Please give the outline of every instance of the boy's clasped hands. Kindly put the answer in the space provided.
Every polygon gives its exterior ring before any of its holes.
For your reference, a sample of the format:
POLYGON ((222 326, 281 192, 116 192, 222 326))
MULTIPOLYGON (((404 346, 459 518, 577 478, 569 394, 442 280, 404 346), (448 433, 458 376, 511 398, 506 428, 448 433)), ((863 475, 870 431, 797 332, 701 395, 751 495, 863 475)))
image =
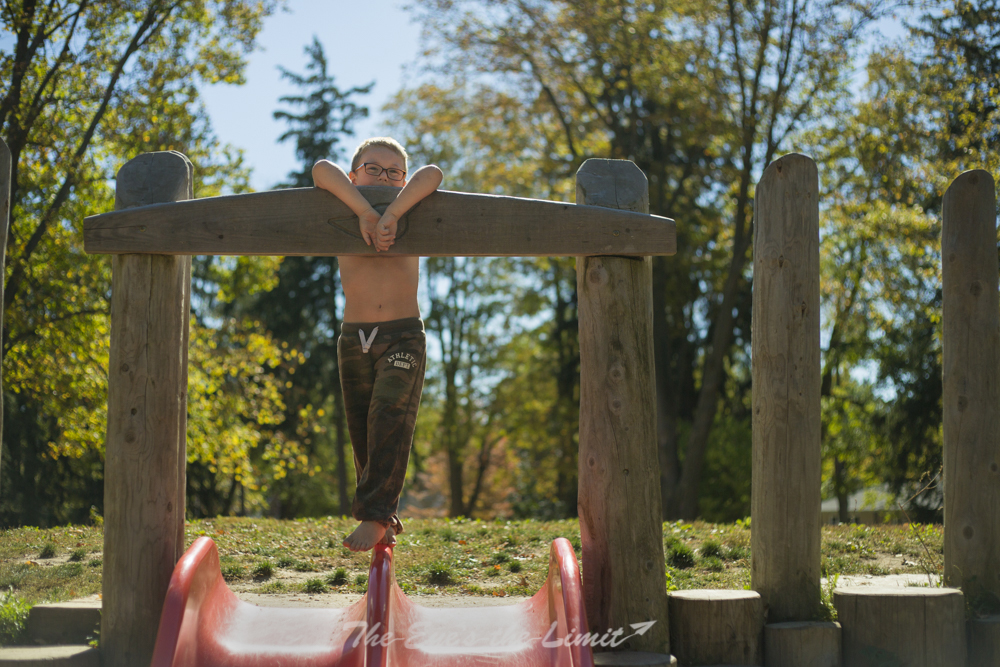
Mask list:
POLYGON ((398 220, 402 215, 439 186, 443 177, 441 170, 433 164, 418 169, 407 181, 404 159, 394 151, 382 146, 372 146, 364 151, 357 159, 358 163, 348 174, 329 160, 320 160, 313 166, 313 177, 316 185, 331 192, 352 209, 358 215, 361 234, 367 245, 374 245, 377 251, 387 251, 395 241, 398 220), (381 216, 360 193, 356 186, 370 186, 374 185, 402 187, 400 192, 381 216))

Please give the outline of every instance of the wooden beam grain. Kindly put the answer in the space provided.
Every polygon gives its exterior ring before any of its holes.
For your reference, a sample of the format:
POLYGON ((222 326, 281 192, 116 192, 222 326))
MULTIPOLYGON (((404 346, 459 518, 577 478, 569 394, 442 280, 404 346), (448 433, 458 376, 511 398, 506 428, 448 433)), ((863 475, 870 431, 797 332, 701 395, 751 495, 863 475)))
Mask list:
MULTIPOLYGON (((84 248, 90 254, 242 255, 321 256, 375 255, 375 247, 366 245, 359 233, 357 216, 331 193, 313 187, 197 199, 138 207, 87 217, 84 222, 84 248)), ((384 255, 407 256, 506 256, 673 255, 677 249, 674 220, 631 211, 540 200, 444 191, 437 191, 416 205, 398 223, 396 242, 384 255)), ((400 189, 388 187, 361 187, 362 194, 380 211, 393 200, 400 189)))

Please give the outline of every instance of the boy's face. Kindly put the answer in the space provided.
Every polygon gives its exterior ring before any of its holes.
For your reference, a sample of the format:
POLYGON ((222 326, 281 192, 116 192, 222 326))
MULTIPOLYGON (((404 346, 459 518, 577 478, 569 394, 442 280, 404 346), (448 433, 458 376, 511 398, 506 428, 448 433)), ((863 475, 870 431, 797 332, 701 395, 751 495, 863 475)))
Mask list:
POLYGON ((379 146, 375 146, 364 150, 359 159, 359 165, 366 163, 375 163, 384 169, 377 177, 369 174, 360 166, 349 174, 352 183, 359 186, 386 185, 396 187, 403 187, 406 183, 405 175, 401 181, 391 181, 385 169, 393 168, 405 171, 405 164, 402 157, 392 150, 379 146))

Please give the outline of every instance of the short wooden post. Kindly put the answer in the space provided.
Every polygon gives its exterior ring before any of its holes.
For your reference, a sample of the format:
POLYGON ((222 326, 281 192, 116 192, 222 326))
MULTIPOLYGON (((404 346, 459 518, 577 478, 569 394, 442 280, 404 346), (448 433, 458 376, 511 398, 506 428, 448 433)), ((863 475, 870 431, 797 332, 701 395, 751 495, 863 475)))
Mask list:
MULTIPOLYGON (((621 649, 669 654, 669 635, 656 436, 655 393, 652 332, 652 266, 650 257, 577 256, 581 382, 579 450, 579 511, 581 530, 584 594, 590 632, 621 628, 628 632, 630 624, 657 621, 649 630, 626 641, 621 649)), ((643 173, 630 161, 589 159, 577 171, 576 203, 648 213, 648 183, 643 173)), ((619 233, 632 233, 624 227, 619 233)))
POLYGON ((958 667, 966 664, 964 602, 962 592, 956 589, 939 588, 858 586, 839 588, 834 591, 834 600, 842 630, 842 665, 853 667, 879 667, 885 665, 905 665, 913 667, 958 667))
POLYGON ((698 589, 670 592, 669 597, 672 648, 680 665, 760 665, 762 661, 764 611, 760 595, 755 591, 698 589))
POLYGON ((787 622, 764 625, 764 667, 841 667, 841 626, 834 622, 787 622))
POLYGON ((770 622, 810 620, 821 605, 820 586, 821 494, 818 180, 815 163, 807 156, 789 153, 768 165, 756 190, 753 256, 752 352, 753 452, 751 517, 751 580, 753 589, 761 593, 770 622))
MULTIPOLYGON (((112 294, 106 454, 103 601, 101 645, 104 667, 121 667, 150 664, 161 610, 174 565, 183 553, 188 320, 190 309, 190 256, 114 255, 112 262, 112 294)), ((172 151, 143 154, 125 164, 117 174, 116 209, 192 199, 192 165, 184 155, 172 151)))
MULTIPOLYGON (((11 198, 11 179, 12 157, 9 148, 4 141, 0 138, 0 201, 0 234, 3 234, 0 238, 0 337, 2 337, 3 323, 4 286, 6 246, 8 235, 11 198)), ((0 447, 2 447, 3 417, 2 380, 0 380, 0 447)))
POLYGON ((944 536, 945 584, 960 587, 974 607, 982 595, 1000 598, 1000 432, 1000 295, 998 291, 998 261, 996 247, 996 206, 994 180, 987 171, 976 170, 963 173, 950 186, 944 195, 942 235, 943 311, 943 361, 944 536))
POLYGON ((1000 615, 994 615, 981 618, 974 618, 966 621, 967 631, 968 661, 969 667, 978 667, 986 665, 1000 665, 1000 615))

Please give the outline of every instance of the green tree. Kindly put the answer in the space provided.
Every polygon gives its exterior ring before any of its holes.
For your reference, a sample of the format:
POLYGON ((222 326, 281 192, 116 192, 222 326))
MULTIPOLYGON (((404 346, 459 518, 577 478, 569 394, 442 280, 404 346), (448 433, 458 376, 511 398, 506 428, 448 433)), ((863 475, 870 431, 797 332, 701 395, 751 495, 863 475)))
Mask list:
POLYGON ((864 3, 845 8, 839 3, 723 2, 643 3, 613 0, 575 2, 516 0, 489 3, 426 0, 416 10, 431 40, 431 68, 449 81, 482 81, 514 98, 532 119, 521 131, 560 139, 548 142, 543 179, 568 178, 587 156, 633 159, 649 177, 651 211, 679 219, 678 255, 654 262, 654 312, 662 492, 666 517, 697 516, 699 492, 710 433, 723 398, 727 370, 747 357, 750 287, 747 279, 754 181, 766 165, 788 147, 792 133, 814 124, 847 95, 845 71, 869 21, 877 16, 879 5, 864 3))
MULTIPOLYGON (((246 189, 248 174, 238 151, 218 145, 199 100, 194 81, 240 83, 245 60, 264 21, 278 3, 219 0, 200 2, 91 2, 39 3, 29 0, 0 8, 0 22, 14 38, 13 50, 0 54, 0 77, 6 84, 0 106, 0 122, 13 156, 10 228, 6 240, 5 318, 2 339, 6 427, 3 433, 3 498, 0 502, 0 519, 5 525, 22 522, 40 524, 85 520, 91 505, 103 505, 101 487, 108 334, 109 260, 83 253, 82 218, 113 208, 113 191, 106 185, 120 165, 140 152, 175 149, 185 152, 195 164, 195 193, 202 196, 246 189)), ((216 345, 225 338, 223 332, 194 330, 193 344, 216 345)), ((229 409, 220 393, 207 407, 219 417, 229 409)), ((253 380, 240 377, 239 392, 254 392, 253 380)), ((190 442, 197 459, 203 450, 196 434, 190 442)))

